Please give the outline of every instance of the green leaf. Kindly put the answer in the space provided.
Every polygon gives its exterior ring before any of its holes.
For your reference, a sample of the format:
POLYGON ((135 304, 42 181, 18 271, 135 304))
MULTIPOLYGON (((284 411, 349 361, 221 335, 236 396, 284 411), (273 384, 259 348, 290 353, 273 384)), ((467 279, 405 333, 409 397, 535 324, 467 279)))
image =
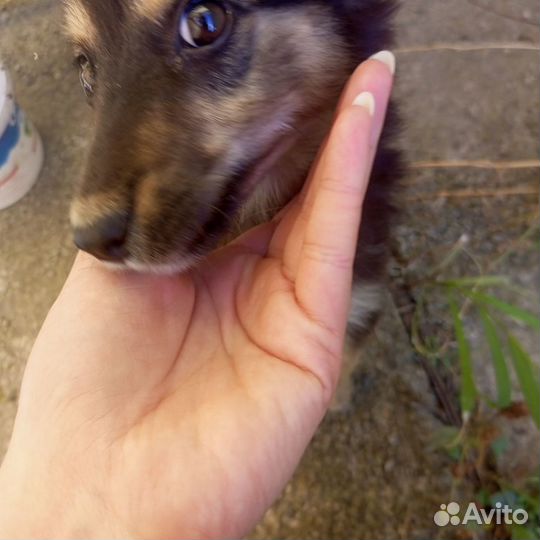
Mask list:
POLYGON ((490 348, 492 361, 495 373, 498 399, 498 407, 503 408, 508 407, 511 403, 511 394, 512 394, 510 374, 504 356, 503 349, 503 345, 498 335, 496 326, 494 322, 487 312, 484 307, 479 307, 479 311, 487 340, 490 348))
POLYGON ((478 276, 476 277, 464 277, 441 281, 439 282, 440 284, 452 287, 485 287, 507 285, 511 285, 509 278, 504 276, 478 276))
POLYGON ((453 461, 458 462, 461 460, 463 451, 461 450, 463 449, 459 446, 455 446, 447 449, 447 454, 453 461))
POLYGON ((458 349, 460 362, 461 380, 461 385, 460 400, 462 413, 471 413, 475 407, 477 392, 474 379, 470 345, 467 340, 463 323, 456 301, 453 295, 449 295, 449 302, 454 324, 454 328, 458 345, 458 349))
POLYGON ((484 507, 489 505, 490 503, 490 495, 486 488, 480 488, 475 494, 475 502, 480 505, 484 507))
POLYGON ((523 348, 518 340, 513 335, 509 335, 508 342, 511 355, 513 359, 514 368, 523 394, 532 418, 540 429, 540 383, 537 378, 532 360, 528 354, 523 348))
POLYGON ((490 497, 490 506, 495 507, 497 503, 510 506, 512 508, 517 508, 519 505, 519 496, 514 490, 510 489, 505 490, 494 493, 490 497))
POLYGON ((438 429, 432 434, 430 443, 430 447, 434 449, 449 449, 454 448, 459 445, 460 441, 460 431, 458 427, 452 426, 443 426, 438 429))
POLYGON ((492 450, 497 458, 501 458, 506 451, 508 450, 509 446, 509 442, 508 438, 504 437, 500 437, 491 443, 492 450))
POLYGON ((531 327, 537 330, 540 330, 540 319, 534 314, 528 311, 503 301, 493 296, 477 292, 470 292, 464 291, 465 294, 478 303, 490 306, 531 327))
POLYGON ((537 540, 538 537, 534 530, 534 526, 528 526, 512 524, 510 527, 511 532, 511 536, 513 540, 537 540))

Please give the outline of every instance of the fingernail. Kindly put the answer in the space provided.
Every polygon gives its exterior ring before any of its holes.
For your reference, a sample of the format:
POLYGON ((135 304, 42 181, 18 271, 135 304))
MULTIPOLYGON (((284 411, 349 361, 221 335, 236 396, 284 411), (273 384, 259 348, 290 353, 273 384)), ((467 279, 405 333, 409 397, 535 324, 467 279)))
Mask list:
POLYGON ((368 92, 363 92, 357 96, 353 102, 353 105, 363 107, 369 112, 370 116, 373 116, 375 112, 375 99, 372 93, 368 92))
POLYGON ((387 66, 393 76, 395 74, 396 66, 396 59, 394 54, 389 51, 385 50, 377 53, 370 57, 371 60, 375 60, 381 62, 387 66))

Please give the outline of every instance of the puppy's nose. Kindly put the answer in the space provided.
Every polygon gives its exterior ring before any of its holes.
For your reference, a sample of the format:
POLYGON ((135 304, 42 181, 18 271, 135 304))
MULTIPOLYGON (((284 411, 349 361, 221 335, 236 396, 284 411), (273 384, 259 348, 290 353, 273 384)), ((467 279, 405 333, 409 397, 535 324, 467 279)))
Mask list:
POLYGON ((89 253, 99 259, 104 261, 115 262, 122 262, 127 256, 126 242, 129 216, 126 214, 114 214, 102 218, 92 225, 87 227, 74 229, 74 239, 76 246, 80 249, 89 253))

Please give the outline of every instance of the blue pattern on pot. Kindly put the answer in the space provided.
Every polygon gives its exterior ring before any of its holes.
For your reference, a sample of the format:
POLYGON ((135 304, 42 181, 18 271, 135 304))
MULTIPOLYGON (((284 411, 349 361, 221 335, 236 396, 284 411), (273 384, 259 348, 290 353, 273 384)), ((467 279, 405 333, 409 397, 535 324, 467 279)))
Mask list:
POLYGON ((21 115, 19 107, 16 107, 13 114, 4 131, 0 136, 0 167, 6 164, 12 151, 17 145, 20 139, 21 133, 21 115))

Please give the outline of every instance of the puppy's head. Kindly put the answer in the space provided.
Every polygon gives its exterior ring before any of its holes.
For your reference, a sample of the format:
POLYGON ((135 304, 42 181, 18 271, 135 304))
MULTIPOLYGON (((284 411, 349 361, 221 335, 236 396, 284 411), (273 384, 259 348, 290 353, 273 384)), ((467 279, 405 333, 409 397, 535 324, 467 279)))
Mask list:
MULTIPOLYGON (((66 0, 67 27, 73 41, 81 83, 94 112, 95 125, 85 168, 72 205, 71 220, 77 245, 101 259, 138 269, 169 270, 187 267, 237 229, 238 224, 262 220, 283 205, 298 189, 321 140, 340 91, 350 71, 361 58, 357 43, 363 28, 352 25, 345 4, 351 4, 359 20, 361 0, 318 1, 292 0, 66 0), (351 40, 350 32, 360 33, 351 40)), ((364 4, 375 4, 377 0, 365 0, 364 4)), ((369 34, 371 21, 364 21, 369 34)))

